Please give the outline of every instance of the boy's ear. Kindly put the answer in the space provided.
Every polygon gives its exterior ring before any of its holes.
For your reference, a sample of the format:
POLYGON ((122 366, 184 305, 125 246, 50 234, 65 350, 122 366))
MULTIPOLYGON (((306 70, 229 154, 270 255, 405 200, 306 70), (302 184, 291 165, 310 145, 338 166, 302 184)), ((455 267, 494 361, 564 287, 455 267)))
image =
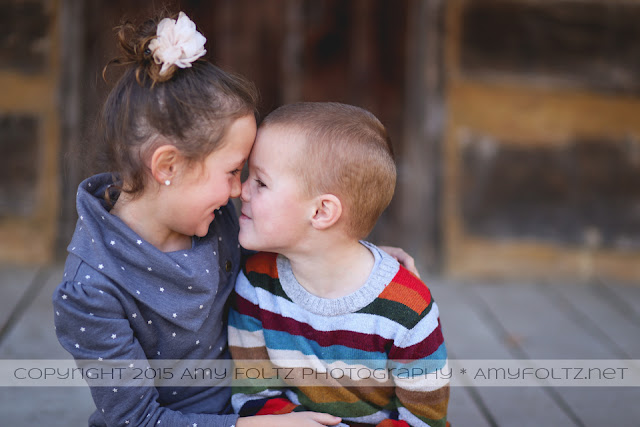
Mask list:
POLYGON ((180 157, 179 152, 176 147, 170 144, 159 146, 152 154, 150 164, 150 169, 154 180, 160 184, 163 184, 167 181, 172 181, 177 175, 178 164, 180 157))
POLYGON ((319 230, 324 230, 334 225, 340 218, 342 214, 342 204, 338 197, 332 194, 323 194, 315 198, 315 212, 311 220, 312 226, 319 230))

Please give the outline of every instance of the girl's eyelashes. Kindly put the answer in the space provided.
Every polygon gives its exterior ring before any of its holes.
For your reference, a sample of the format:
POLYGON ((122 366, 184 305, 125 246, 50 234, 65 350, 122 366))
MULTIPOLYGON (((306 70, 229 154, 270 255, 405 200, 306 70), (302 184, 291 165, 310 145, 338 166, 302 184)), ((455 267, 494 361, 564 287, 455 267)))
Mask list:
POLYGON ((242 169, 237 169, 236 167, 236 169, 230 172, 233 176, 235 176, 242 171, 240 170, 242 169))
POLYGON ((255 179, 256 184, 257 182, 258 187, 266 187, 266 183, 265 185, 260 179, 255 179))

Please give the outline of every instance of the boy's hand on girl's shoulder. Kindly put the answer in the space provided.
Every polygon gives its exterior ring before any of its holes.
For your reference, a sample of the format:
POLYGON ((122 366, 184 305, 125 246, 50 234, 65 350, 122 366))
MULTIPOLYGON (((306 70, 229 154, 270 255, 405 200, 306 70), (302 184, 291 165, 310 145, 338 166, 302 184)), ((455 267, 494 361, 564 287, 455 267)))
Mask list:
POLYGON ((388 254, 393 257, 405 268, 419 278, 420 278, 419 272, 416 267, 414 258, 400 248, 388 246, 379 246, 380 249, 384 251, 388 254))
POLYGON ((236 423, 236 427, 306 427, 333 426, 341 423, 341 418, 324 413, 320 413, 309 411, 295 412, 279 415, 262 415, 247 417, 240 417, 236 423))

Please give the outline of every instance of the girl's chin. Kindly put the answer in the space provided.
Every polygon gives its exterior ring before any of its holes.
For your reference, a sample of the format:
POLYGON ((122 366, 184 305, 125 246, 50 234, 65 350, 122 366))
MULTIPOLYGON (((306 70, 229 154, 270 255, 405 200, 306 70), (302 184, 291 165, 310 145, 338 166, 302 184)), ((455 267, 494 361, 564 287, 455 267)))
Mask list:
POLYGON ((213 221, 212 217, 211 220, 207 221, 205 225, 204 223, 201 228, 197 229, 196 230, 194 234, 196 236, 201 238, 206 236, 209 232, 209 229, 213 221))

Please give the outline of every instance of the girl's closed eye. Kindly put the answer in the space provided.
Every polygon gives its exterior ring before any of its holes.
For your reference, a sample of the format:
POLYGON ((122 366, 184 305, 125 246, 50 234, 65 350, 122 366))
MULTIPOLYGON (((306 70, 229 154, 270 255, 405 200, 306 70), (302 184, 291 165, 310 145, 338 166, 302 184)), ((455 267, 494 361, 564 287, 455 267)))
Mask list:
POLYGON ((236 175, 241 172, 241 169, 236 168, 235 170, 234 168, 234 170, 230 172, 233 176, 237 176, 236 175))
POLYGON ((258 187, 260 188, 262 187, 266 187, 266 183, 265 185, 260 179, 255 179, 255 183, 256 182, 258 187))

